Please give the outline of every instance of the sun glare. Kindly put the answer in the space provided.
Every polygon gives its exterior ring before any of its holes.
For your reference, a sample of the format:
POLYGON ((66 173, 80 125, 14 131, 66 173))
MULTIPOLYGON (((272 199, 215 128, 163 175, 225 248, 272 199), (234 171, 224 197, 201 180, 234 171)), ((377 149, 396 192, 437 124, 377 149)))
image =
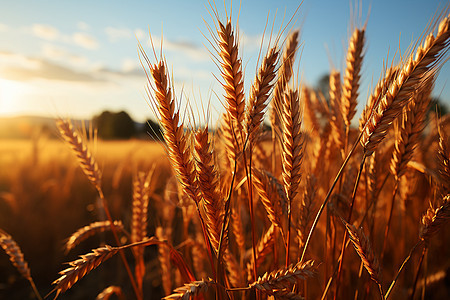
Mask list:
POLYGON ((30 88, 25 84, 20 82, 3 79, 0 78, 0 115, 6 115, 13 114, 19 111, 20 109, 21 98, 25 95, 30 88))

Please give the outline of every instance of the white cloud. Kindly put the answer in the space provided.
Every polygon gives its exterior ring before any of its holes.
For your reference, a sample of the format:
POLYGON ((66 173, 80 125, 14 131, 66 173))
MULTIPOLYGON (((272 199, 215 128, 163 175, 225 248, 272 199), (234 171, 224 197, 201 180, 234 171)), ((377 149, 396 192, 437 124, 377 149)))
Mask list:
POLYGON ((87 49, 93 50, 98 48, 99 46, 99 44, 97 40, 93 37, 92 36, 85 33, 78 32, 73 34, 73 42, 77 45, 87 49))
POLYGON ((90 29, 90 26, 86 23, 82 21, 80 21, 77 23, 77 27, 79 30, 86 31, 90 29))
POLYGON ((75 66, 87 66, 89 62, 88 61, 86 57, 75 54, 70 52, 65 48, 53 45, 54 44, 52 44, 47 43, 42 46, 42 54, 47 58, 53 60, 63 61, 67 63, 71 64, 75 66))
POLYGON ((140 68, 140 64, 138 60, 137 59, 125 58, 122 62, 122 71, 125 72, 131 72, 139 68, 140 68))
POLYGON ((123 39, 128 39, 132 37, 132 31, 128 29, 124 28, 118 28, 110 27, 106 27, 105 29, 105 33, 106 33, 108 37, 111 42, 117 42, 123 39))
POLYGON ((135 35, 138 40, 144 40, 142 39, 146 38, 147 34, 145 31, 139 28, 137 29, 135 29, 134 32, 135 35))
POLYGON ((31 28, 32 31, 34 35, 40 38, 50 40, 54 40, 58 38, 60 34, 58 29, 49 25, 41 24, 33 24, 31 28))

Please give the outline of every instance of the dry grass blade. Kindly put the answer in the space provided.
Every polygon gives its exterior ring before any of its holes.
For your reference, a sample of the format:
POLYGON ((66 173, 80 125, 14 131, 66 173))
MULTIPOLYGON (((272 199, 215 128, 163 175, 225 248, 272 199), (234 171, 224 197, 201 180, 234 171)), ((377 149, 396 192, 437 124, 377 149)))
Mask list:
POLYGON ((299 280, 305 280, 306 278, 313 277, 316 273, 317 267, 312 260, 304 262, 305 263, 300 262, 295 265, 292 265, 287 268, 282 269, 267 273, 260 277, 256 281, 249 285, 251 287, 269 294, 271 294, 276 290, 281 290, 289 288, 299 280))
POLYGON ((449 221, 450 217, 450 195, 446 195, 443 199, 439 207, 437 208, 430 207, 422 218, 422 226, 420 230, 420 234, 419 235, 421 239, 427 241, 440 229, 449 221))
POLYGON ((346 61, 346 68, 344 78, 343 88, 341 101, 342 105, 342 114, 347 128, 349 128, 352 120, 356 112, 356 109, 358 93, 361 67, 362 66, 364 41, 365 37, 365 28, 360 29, 356 28, 353 32, 349 44, 346 61))
MULTIPOLYGON (((111 230, 111 225, 109 221, 97 221, 99 222, 94 222, 88 225, 81 228, 71 235, 66 242, 65 247, 66 252, 70 251, 76 246, 83 241, 89 237, 101 232, 105 232, 106 231, 111 230)), ((123 225, 121 221, 114 221, 113 226, 118 230, 122 230, 124 229, 123 225)))
POLYGON ((386 136, 388 128, 401 112, 404 106, 410 98, 412 93, 429 78, 431 74, 437 70, 442 62, 448 50, 450 39, 450 18, 446 17, 440 22, 436 36, 431 33, 426 37, 424 44, 418 47, 414 57, 412 54, 402 67, 395 79, 390 85, 388 89, 375 108, 368 120, 368 122, 361 139, 366 155, 370 155, 384 138, 386 136))
POLYGON ((184 300, 188 300, 197 295, 205 292, 209 289, 208 288, 212 287, 216 284, 213 280, 209 279, 204 279, 200 281, 194 281, 183 286, 175 289, 173 294, 170 295, 163 298, 163 299, 168 300, 173 300, 177 299, 184 300))
POLYGON ((97 190, 101 190, 101 173, 98 167, 97 163, 87 147, 85 143, 78 132, 74 129, 72 124, 69 120, 65 120, 59 119, 56 123, 59 130, 65 141, 69 143, 73 151, 76 155, 80 163, 82 169, 90 181, 95 186, 97 190))
POLYGON ((278 60, 279 51, 276 46, 270 49, 265 56, 250 90, 249 101, 246 113, 245 124, 245 128, 248 140, 252 142, 259 127, 263 121, 264 111, 267 106, 267 101, 274 85, 274 81, 276 73, 275 68, 278 60))
POLYGON ((206 223, 212 246, 217 254, 219 246, 220 234, 222 226, 222 218, 223 204, 222 197, 219 190, 219 179, 217 169, 215 165, 213 154, 213 147, 207 125, 202 129, 198 129, 195 133, 195 157, 197 169, 197 179, 206 214, 206 223))
POLYGON ((119 286, 110 286, 106 288, 101 292, 101 293, 97 295, 96 300, 108 300, 114 295, 115 295, 121 300, 125 300, 122 290, 119 286))

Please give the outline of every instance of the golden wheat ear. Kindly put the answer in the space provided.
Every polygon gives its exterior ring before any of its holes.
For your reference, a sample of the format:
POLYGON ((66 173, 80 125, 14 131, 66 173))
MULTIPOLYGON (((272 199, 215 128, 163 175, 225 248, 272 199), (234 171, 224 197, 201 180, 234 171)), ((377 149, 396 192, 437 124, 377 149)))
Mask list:
POLYGON ((379 144, 385 137, 393 121, 397 118, 415 90, 420 89, 430 76, 431 73, 437 72, 445 61, 449 49, 450 41, 450 15, 442 19, 437 29, 436 35, 431 33, 423 39, 423 44, 418 47, 409 57, 399 70, 397 75, 392 82, 390 82, 385 94, 381 97, 378 104, 372 111, 365 126, 361 140, 366 156, 370 156, 379 144))
POLYGON ((263 292, 263 293, 276 296, 274 293, 277 291, 282 292, 288 292, 292 288, 293 284, 300 280, 306 280, 307 278, 315 276, 317 272, 317 266, 312 259, 303 263, 299 262, 295 265, 291 265, 287 268, 276 270, 270 273, 266 273, 261 277, 257 280, 249 285, 250 288, 253 288, 263 292))
MULTIPOLYGON (((97 221, 99 222, 94 222, 88 225, 81 228, 71 235, 66 241, 65 248, 66 254, 83 241, 92 236, 98 233, 104 232, 110 230, 111 230, 111 225, 109 221, 97 221)), ((121 231, 125 229, 121 221, 113 221, 113 225, 116 229, 121 231)))
POLYGON ((116 295, 119 300, 125 300, 125 298, 121 288, 118 286, 110 286, 106 288, 101 292, 101 293, 97 295, 96 300, 108 300, 114 295, 116 295))
POLYGON ((85 142, 81 136, 74 128, 71 121, 67 120, 59 119, 56 124, 61 134, 64 139, 70 146, 72 150, 77 157, 79 161, 81 167, 83 171, 94 186, 97 190, 101 191, 101 179, 102 175, 99 169, 96 161, 89 150, 85 142))
POLYGON ((215 283, 213 280, 209 279, 204 279, 200 281, 195 281, 185 284, 181 287, 179 287, 175 289, 173 294, 170 295, 163 298, 163 299, 168 300, 173 300, 178 299, 187 300, 195 297, 195 296, 205 292, 210 288, 214 287, 215 283))
POLYGON ((37 298, 41 300, 42 299, 37 289, 31 276, 31 272, 26 261, 25 262, 24 256, 20 248, 16 242, 12 238, 9 234, 4 231, 0 229, 0 245, 9 257, 12 264, 19 272, 23 277, 29 281, 37 298))

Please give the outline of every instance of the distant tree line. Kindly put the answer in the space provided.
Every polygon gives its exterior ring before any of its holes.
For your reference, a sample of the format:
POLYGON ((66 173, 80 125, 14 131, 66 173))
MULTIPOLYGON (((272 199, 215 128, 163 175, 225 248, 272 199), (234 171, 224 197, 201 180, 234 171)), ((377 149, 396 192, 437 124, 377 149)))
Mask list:
POLYGON ((117 112, 103 111, 102 113, 94 117, 92 121, 94 126, 98 131, 98 137, 104 140, 124 139, 137 138, 142 138, 146 136, 156 140, 161 139, 161 134, 159 124, 150 119, 147 120, 144 124, 135 122, 129 115, 129 114, 124 111, 117 112))

